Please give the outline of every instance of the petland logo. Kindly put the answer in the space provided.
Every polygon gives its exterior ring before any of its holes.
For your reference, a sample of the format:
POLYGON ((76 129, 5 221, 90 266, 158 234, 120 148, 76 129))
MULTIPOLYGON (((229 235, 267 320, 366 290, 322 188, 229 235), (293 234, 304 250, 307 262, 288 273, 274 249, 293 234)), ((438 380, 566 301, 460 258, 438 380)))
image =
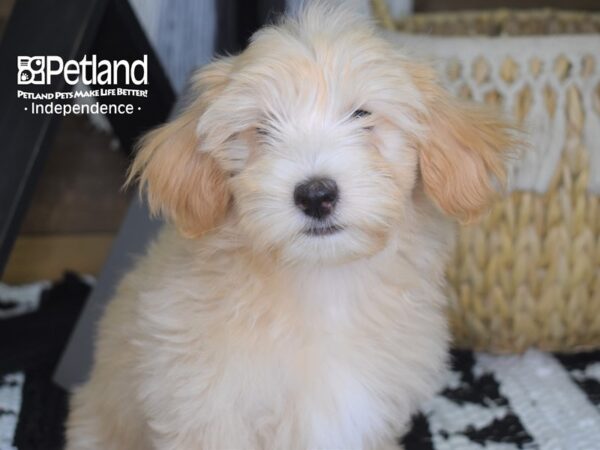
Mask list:
POLYGON ((63 61, 62 57, 56 56, 18 56, 18 85, 50 85, 54 77, 62 76, 67 84, 74 85, 80 82, 85 85, 116 85, 121 84, 148 85, 148 60, 146 55, 141 59, 130 62, 123 60, 114 61, 102 60, 98 61, 96 55, 92 55, 90 59, 85 55, 80 61, 72 60, 63 61))

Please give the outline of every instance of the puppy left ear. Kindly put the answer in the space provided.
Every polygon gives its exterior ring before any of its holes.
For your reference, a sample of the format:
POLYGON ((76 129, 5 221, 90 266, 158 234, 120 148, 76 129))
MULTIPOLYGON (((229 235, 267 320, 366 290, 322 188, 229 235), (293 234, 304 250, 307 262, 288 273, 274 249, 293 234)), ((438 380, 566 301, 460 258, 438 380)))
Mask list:
POLYGON ((197 237, 217 226, 225 217, 230 201, 230 194, 227 182, 227 175, 211 155, 203 150, 203 143, 196 130, 200 117, 225 86, 232 62, 232 58, 225 58, 209 65, 200 71, 195 78, 196 99, 181 115, 174 120, 148 133, 141 139, 136 156, 130 168, 126 185, 138 180, 140 185, 140 192, 145 193, 152 213, 161 214, 172 220, 183 234, 189 237, 197 237))
POLYGON ((413 78, 423 97, 426 106, 421 118, 426 128, 418 143, 420 169, 425 191, 444 212, 464 222, 471 222, 480 216, 490 205, 501 189, 505 186, 507 177, 506 162, 517 146, 514 127, 494 112, 482 106, 468 104, 454 98, 438 85, 432 70, 422 68, 413 78))

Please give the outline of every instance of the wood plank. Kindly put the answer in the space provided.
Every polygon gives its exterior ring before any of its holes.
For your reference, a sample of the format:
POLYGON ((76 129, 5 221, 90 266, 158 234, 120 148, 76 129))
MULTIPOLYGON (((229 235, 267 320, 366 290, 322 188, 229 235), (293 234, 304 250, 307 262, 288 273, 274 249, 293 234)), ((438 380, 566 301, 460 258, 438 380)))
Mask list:
POLYGON ((67 269, 83 274, 98 275, 106 259, 115 235, 111 233, 93 233, 91 234, 42 235, 27 235, 19 237, 16 241, 5 271, 2 281, 9 284, 19 284, 42 280, 58 280, 67 269))
POLYGON ((529 9, 552 8, 567 10, 571 10, 596 11, 600 10, 600 1, 596 0, 491 0, 486 0, 484 3, 480 0, 415 0, 415 11, 422 12, 456 11, 465 10, 484 10, 505 8, 512 9, 529 9))
MULTIPOLYGON (((57 55, 67 59, 78 59, 92 44, 108 0, 43 0, 19 0, 14 6, 0 45, 0 125, 0 134, 2 163, 0 167, 0 273, 7 260, 24 212, 60 119, 58 115, 36 115, 25 109, 30 103, 16 97, 20 86, 17 82, 18 71, 16 66, 19 56, 57 55)), ((49 85, 27 85, 27 91, 38 93, 68 90, 64 77, 54 77, 49 85)))
POLYGON ((11 12, 14 4, 14 0, 0 0, 0 39, 11 12))
POLYGON ((27 235, 54 234, 109 233, 117 232, 129 205, 134 190, 125 193, 122 189, 129 160, 124 152, 110 149, 111 136, 93 129, 85 116, 69 116, 61 122, 57 135, 42 171, 20 230, 20 234, 27 235))

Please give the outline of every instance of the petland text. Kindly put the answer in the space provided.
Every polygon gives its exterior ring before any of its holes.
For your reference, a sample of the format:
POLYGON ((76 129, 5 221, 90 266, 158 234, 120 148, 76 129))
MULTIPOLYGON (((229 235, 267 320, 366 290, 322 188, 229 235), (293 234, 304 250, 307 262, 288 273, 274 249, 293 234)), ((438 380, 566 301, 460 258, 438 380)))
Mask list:
POLYGON ((148 85, 148 58, 146 54, 140 59, 131 62, 124 60, 98 60, 96 55, 85 56, 80 60, 69 60, 65 61, 59 56, 17 56, 18 76, 17 80, 19 85, 50 85, 55 77, 62 76, 67 84, 72 85, 79 83, 98 86, 123 84, 148 85))

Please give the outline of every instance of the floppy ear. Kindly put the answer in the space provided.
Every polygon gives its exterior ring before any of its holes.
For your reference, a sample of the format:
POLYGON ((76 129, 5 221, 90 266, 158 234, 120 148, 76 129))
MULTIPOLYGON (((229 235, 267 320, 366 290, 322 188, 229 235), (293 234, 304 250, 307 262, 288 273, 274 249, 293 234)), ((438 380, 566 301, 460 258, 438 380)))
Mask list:
POLYGON ((425 191, 444 212, 464 222, 470 222, 477 218, 489 207, 501 188, 506 185, 506 160, 515 150, 517 143, 513 126, 501 118, 498 114, 479 105, 471 105, 454 98, 439 86, 432 70, 428 68, 420 68, 416 72, 413 68, 413 78, 424 99, 425 109, 421 114, 425 130, 418 143, 420 169, 425 191))
POLYGON ((226 85, 232 64, 231 58, 225 58, 209 65, 197 74, 194 81, 194 90, 197 98, 182 114, 172 121, 146 134, 139 143, 137 153, 128 174, 126 185, 139 180, 140 192, 146 194, 150 209, 153 214, 162 214, 173 221, 184 235, 191 237, 197 237, 218 225, 227 212, 230 200, 230 195, 227 184, 227 177, 214 158, 200 149, 202 145, 196 131, 199 119, 208 106, 226 85))

